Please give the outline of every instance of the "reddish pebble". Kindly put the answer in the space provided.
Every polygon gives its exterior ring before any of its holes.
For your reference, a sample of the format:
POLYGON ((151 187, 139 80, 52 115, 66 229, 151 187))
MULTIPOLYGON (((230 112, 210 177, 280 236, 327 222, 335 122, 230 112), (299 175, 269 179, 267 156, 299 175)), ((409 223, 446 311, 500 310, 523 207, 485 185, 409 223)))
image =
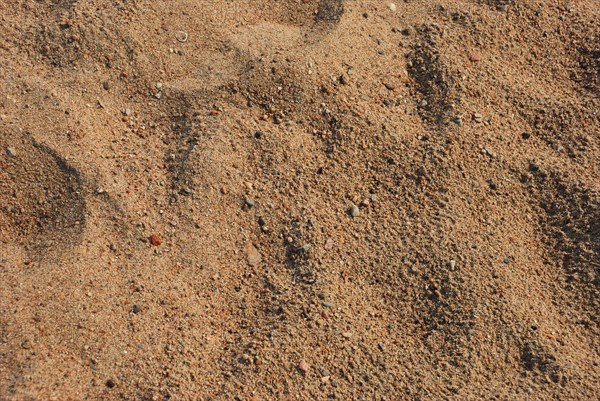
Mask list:
POLYGON ((219 111, 217 110, 211 110, 210 114, 211 116, 215 116, 219 114, 219 111))
POLYGON ((299 364, 299 366, 298 366, 301 371, 305 373, 309 370, 309 366, 305 360, 303 359, 302 359, 299 364))
POLYGON ((150 237, 150 241, 151 245, 156 246, 158 246, 162 244, 162 240, 161 239, 158 235, 153 233, 150 237))
POLYGON ((479 62, 481 59, 481 55, 479 53, 475 52, 474 52, 469 55, 469 60, 473 62, 479 62))

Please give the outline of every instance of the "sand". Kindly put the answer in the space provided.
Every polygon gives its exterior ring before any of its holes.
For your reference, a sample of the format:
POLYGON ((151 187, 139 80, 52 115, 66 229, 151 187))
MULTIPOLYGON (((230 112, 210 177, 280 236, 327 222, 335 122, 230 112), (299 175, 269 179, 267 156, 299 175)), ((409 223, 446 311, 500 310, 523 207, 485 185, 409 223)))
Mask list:
POLYGON ((0 400, 594 400, 600 392, 600 11, 597 1, 472 0, 402 1, 357 0, 176 0, 170 1, 2 0, 0 16, 0 400))

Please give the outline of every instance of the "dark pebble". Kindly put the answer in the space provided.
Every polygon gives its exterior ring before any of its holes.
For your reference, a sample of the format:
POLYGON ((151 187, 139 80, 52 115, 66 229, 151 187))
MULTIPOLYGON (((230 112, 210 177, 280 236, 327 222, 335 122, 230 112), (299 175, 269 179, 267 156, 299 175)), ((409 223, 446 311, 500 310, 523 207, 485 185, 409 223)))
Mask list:
POLYGON ((141 308, 137 305, 133 305, 132 308, 132 312, 135 314, 137 314, 141 312, 141 308))

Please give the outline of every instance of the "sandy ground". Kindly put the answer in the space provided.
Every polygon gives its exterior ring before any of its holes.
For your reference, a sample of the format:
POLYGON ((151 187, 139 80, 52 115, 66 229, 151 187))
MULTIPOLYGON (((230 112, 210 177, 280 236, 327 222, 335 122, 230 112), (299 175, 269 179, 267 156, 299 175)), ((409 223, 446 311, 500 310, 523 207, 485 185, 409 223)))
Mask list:
POLYGON ((1 0, 0 13, 0 401, 17 400, 596 400, 600 391, 600 8, 597 1, 485 0, 391 1, 367 0, 128 0, 1 0))

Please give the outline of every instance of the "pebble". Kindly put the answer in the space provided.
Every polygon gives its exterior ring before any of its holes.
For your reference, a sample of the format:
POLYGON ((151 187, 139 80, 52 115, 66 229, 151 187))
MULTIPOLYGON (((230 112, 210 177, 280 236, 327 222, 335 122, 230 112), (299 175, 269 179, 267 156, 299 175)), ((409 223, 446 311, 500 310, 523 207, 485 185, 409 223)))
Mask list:
POLYGON ((303 246, 299 248, 299 252, 301 253, 305 253, 309 252, 312 247, 312 245, 310 244, 304 244, 303 246))
POLYGON ((303 359, 299 362, 298 368, 304 373, 308 372, 309 368, 309 366, 307 362, 303 359))
POLYGON ((333 248, 334 242, 331 238, 328 238, 325 243, 324 248, 327 250, 331 250, 333 248))
POLYGON ((482 150, 483 153, 488 155, 489 156, 493 158, 494 156, 495 158, 495 156, 494 152, 489 149, 485 147, 482 150))
POLYGON ((453 121, 459 126, 463 126, 464 124, 464 123, 461 117, 455 117, 453 121))
POLYGON ((344 332, 343 334, 342 332, 342 336, 347 339, 351 338, 352 337, 352 333, 348 332, 344 332))
POLYGON ((153 233, 150 237, 150 242, 152 246, 159 246, 162 244, 162 240, 157 234, 153 233))
POLYGON ((331 308, 333 307, 333 303, 324 301, 323 303, 322 301, 322 304, 324 307, 331 308))
POLYGON ((132 312, 135 314, 137 314, 141 312, 141 307, 136 304, 135 303, 132 307, 132 312))
POLYGON ((397 6, 394 4, 396 3, 390 3, 389 6, 390 10, 394 12, 395 10, 396 12, 397 6))
POLYGON ((450 260, 449 265, 451 270, 454 270, 456 266, 456 261, 454 260, 450 260))
POLYGON ((355 218, 359 216, 360 215, 360 211, 357 205, 352 205, 349 210, 350 215, 355 218))
POLYGON ((427 100, 423 99, 419 104, 420 107, 426 107, 428 104, 427 100))
POLYGON ((384 84, 384 85, 388 90, 393 91, 394 91, 396 87, 395 86, 394 84, 387 82, 385 83, 384 84))
POLYGON ((261 262, 262 258, 258 250, 252 243, 248 244, 246 248, 247 258, 248 264, 251 266, 255 266, 259 264, 261 262))
POLYGON ((481 114, 477 113, 476 113, 473 115, 473 119, 474 121, 479 123, 483 121, 483 116, 481 114))
POLYGON ((103 81, 102 85, 104 89, 108 91, 110 89, 110 85, 109 81, 103 81))
POLYGON ((510 263, 510 259, 508 258, 504 258, 503 262, 504 264, 508 264, 510 263))
POLYGON ((8 147, 6 150, 7 155, 11 157, 16 157, 17 154, 15 149, 11 147, 8 147))
POLYGON ((479 53, 475 52, 474 52, 469 55, 469 60, 472 62, 477 62, 481 61, 481 55, 479 53))
POLYGON ((250 208, 254 207, 255 203, 254 200, 250 199, 251 198, 246 198, 245 200, 245 204, 250 208))

